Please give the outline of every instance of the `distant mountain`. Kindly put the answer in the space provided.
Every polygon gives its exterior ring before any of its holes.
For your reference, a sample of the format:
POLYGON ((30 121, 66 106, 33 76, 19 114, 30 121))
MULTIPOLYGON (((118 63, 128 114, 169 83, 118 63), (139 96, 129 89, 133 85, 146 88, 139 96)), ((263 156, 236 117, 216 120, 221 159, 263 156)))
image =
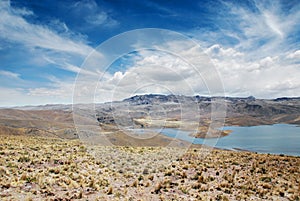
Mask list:
POLYGON ((287 97, 272 99, 257 99, 253 96, 245 97, 222 97, 192 96, 172 95, 150 94, 146 95, 137 95, 123 100, 123 101, 112 104, 108 112, 103 108, 98 110, 98 115, 105 123, 105 119, 112 123, 113 117, 110 115, 114 113, 116 118, 127 118, 126 114, 129 109, 131 118, 140 118, 149 114, 150 111, 152 116, 159 118, 159 109, 160 110, 171 118, 174 117, 179 117, 182 113, 180 106, 183 105, 187 108, 187 105, 197 105, 196 112, 194 107, 189 110, 190 116, 197 115, 197 112, 200 113, 200 118, 210 118, 210 114, 212 110, 212 103, 217 100, 220 100, 226 104, 226 124, 231 125, 247 126, 264 124, 287 123, 300 124, 300 97, 287 98, 287 97), (123 108, 127 110, 123 115, 123 108))
POLYGON ((264 116, 269 117, 274 115, 285 114, 300 114, 300 98, 287 98, 287 97, 272 99, 256 99, 255 97, 251 96, 245 98, 235 97, 217 97, 193 96, 185 96, 167 95, 151 94, 146 95, 137 95, 123 100, 123 102, 128 103, 131 105, 150 105, 166 103, 180 104, 184 104, 189 102, 198 104, 200 109, 204 111, 210 112, 212 108, 210 108, 212 101, 217 99, 222 100, 226 103, 227 108, 227 112, 229 116, 240 115, 249 115, 264 116))
MULTIPOLYGON (((81 124, 88 125, 92 122, 98 122, 102 126, 107 126, 110 128, 115 125, 129 127, 138 123, 141 127, 141 119, 146 119, 144 122, 148 123, 151 119, 160 119, 166 121, 168 126, 173 125, 177 125, 179 121, 184 120, 184 122, 192 121, 201 125, 208 126, 211 120, 213 103, 219 100, 225 104, 226 114, 225 125, 249 126, 281 123, 296 124, 300 125, 300 97, 288 98, 287 97, 272 99, 257 99, 253 96, 247 97, 222 97, 192 96, 172 95, 148 94, 146 95, 138 95, 119 101, 108 103, 91 104, 93 107, 87 104, 79 104, 75 106, 76 110, 72 111, 72 105, 64 105, 60 104, 18 107, 7 109, 0 109, 0 132, 4 133, 27 134, 55 136, 60 136, 66 138, 72 138, 77 137, 73 119, 74 114, 79 119, 81 124)), ((218 108, 214 111, 218 113, 218 108)))
POLYGON ((67 111, 72 110, 72 105, 70 104, 45 104, 47 105, 43 105, 31 106, 32 105, 26 106, 21 106, 11 107, 10 109, 27 110, 62 110, 67 111))

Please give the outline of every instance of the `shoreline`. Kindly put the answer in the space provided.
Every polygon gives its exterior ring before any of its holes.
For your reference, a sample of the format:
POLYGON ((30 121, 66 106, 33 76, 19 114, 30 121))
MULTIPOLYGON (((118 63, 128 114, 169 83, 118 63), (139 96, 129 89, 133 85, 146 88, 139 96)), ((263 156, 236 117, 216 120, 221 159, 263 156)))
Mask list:
MULTIPOLYGON (((191 141, 179 138, 175 138, 167 135, 161 132, 155 132, 159 135, 156 135, 157 139, 157 141, 156 142, 160 141, 158 139, 161 139, 166 143, 162 144, 156 144, 155 147, 164 146, 165 146, 169 143, 174 142, 179 146, 182 145, 182 147, 186 146, 197 147, 205 146, 210 148, 211 149, 221 150, 237 152, 247 152, 257 154, 263 154, 282 155, 287 156, 300 157, 300 155, 294 154, 288 155, 290 154, 282 153, 270 153, 255 151, 248 150, 243 148, 235 147, 230 148, 212 147, 206 144, 200 143, 199 144, 191 142, 191 141)), ((152 128, 146 128, 141 130, 145 131, 147 134, 147 130, 151 132, 152 131, 153 131, 152 128)), ((138 136, 145 135, 143 134, 135 134, 138 136)), ((166 128, 169 129, 178 129, 176 128, 166 128)), ((214 139, 212 138, 205 138, 208 139, 214 139)), ((192 136, 188 134, 190 138, 192 136)), ((143 140, 143 138, 140 138, 140 140, 143 140)), ((230 130, 230 134, 232 131, 233 130, 230 130)), ((204 138, 198 138, 201 139, 206 139, 204 138)), ((149 145, 148 143, 145 144, 149 145)), ((152 134, 149 135, 153 135, 153 133, 152 134)), ((141 143, 144 144, 146 143, 141 143)))

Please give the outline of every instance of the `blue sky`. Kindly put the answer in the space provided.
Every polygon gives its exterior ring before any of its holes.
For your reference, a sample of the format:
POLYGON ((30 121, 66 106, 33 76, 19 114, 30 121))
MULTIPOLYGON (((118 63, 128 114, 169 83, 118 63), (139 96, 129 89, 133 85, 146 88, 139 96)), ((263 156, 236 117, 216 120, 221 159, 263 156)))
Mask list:
MULTIPOLYGON (((100 77, 103 71, 92 70, 93 72, 82 70, 82 65, 90 53, 96 50, 99 45, 110 38, 127 31, 136 29, 153 28, 165 29, 178 32, 190 38, 198 43, 214 65, 223 83, 225 96, 248 96, 253 95, 260 98, 272 98, 286 96, 300 96, 300 4, 299 0, 267 1, 217 1, 100 1, 90 0, 74 1, 68 0, 59 2, 48 0, 41 1, 3 0, 0 3, 0 106, 27 105, 35 105, 51 103, 72 103, 74 84, 78 73, 100 77)), ((187 93, 182 87, 182 79, 171 79, 163 66, 172 66, 167 68, 179 74, 185 74, 188 70, 183 61, 174 62, 175 58, 167 54, 148 51, 136 52, 126 55, 113 63, 108 70, 97 94, 97 102, 109 101, 111 97, 110 92, 114 91, 114 99, 121 99, 139 93, 174 93, 190 95, 198 94, 211 95, 202 87, 198 77, 193 75, 187 75, 184 80, 192 86, 192 93, 187 93), (161 87, 151 88, 140 90, 139 82, 124 88, 128 80, 133 80, 132 72, 138 72, 146 78, 150 77, 153 82, 159 83, 161 87)), ((115 45, 112 49, 122 47, 123 43, 115 45)), ((197 52, 189 51, 191 56, 197 52)))

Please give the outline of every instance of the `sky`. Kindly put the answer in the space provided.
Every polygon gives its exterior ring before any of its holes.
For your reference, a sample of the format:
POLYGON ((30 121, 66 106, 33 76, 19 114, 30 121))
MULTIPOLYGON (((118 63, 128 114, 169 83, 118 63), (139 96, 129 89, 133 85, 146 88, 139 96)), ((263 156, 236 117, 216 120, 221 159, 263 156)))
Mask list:
POLYGON ((34 0, 30 1, 16 0, 0 0, 0 107, 28 105, 57 104, 72 104, 76 95, 83 98, 86 90, 89 96, 93 93, 93 99, 75 98, 83 102, 91 101, 100 102, 123 99, 138 94, 152 93, 214 96, 219 95, 246 97, 251 95, 260 98, 295 97, 300 95, 300 0, 242 1, 235 0, 187 1, 147 1, 123 0, 105 1, 92 0, 70 1, 34 0), (125 48, 130 46, 130 52, 118 55, 125 48), (169 33, 174 36, 163 37, 169 33), (159 30, 166 34, 161 36, 159 30), (191 46, 191 40, 196 44, 191 46), (150 31, 151 35, 146 35, 150 31))

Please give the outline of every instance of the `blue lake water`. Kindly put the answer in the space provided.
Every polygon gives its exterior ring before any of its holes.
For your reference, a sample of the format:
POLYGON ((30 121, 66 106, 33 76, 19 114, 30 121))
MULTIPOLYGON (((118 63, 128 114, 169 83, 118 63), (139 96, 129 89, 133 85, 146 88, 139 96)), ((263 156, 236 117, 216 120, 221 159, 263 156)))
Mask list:
POLYGON ((219 148, 232 150, 237 149, 241 149, 250 151, 254 152, 263 153, 282 154, 289 155, 300 156, 300 127, 295 125, 283 124, 276 124, 274 125, 267 125, 247 127, 238 127, 232 126, 222 128, 225 130, 230 130, 234 131, 227 136, 219 138, 209 139, 204 139, 191 137, 188 132, 176 129, 167 128, 160 130, 161 133, 167 136, 188 141, 197 144, 204 144, 215 147, 219 148))

